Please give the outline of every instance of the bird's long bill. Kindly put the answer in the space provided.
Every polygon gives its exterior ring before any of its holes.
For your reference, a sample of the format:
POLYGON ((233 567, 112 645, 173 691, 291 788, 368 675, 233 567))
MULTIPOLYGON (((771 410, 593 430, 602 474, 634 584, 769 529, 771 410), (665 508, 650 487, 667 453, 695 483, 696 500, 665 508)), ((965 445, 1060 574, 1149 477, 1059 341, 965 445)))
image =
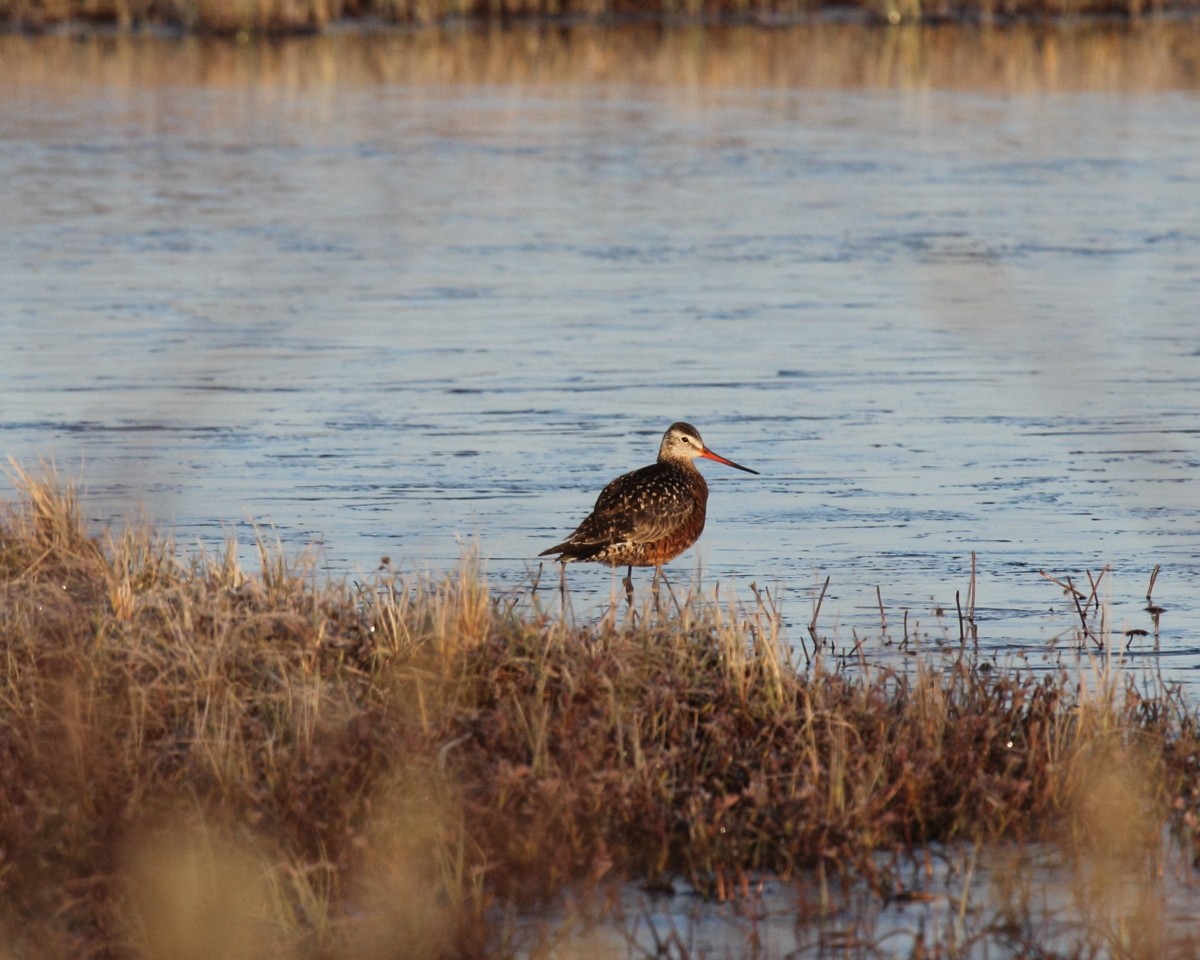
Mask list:
POLYGON ((700 456, 735 468, 752 474, 759 475, 758 471, 748 468, 717 454, 706 447, 701 452, 700 456))

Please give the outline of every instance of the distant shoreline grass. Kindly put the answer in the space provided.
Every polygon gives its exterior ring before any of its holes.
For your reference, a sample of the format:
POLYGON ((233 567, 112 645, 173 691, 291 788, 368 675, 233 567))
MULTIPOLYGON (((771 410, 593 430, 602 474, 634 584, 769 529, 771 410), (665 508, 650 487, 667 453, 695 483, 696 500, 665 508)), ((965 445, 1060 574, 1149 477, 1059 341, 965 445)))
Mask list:
MULTIPOLYGON (((658 91, 823 90, 958 91, 999 95, 1082 92, 1123 96, 1199 89, 1200 29, 1185 21, 1154 17, 1133 30, 1101 19, 1022 24, 1003 29, 920 26, 874 29, 827 19, 789 28, 670 26, 652 24, 459 28, 339 29, 320 36, 246 42, 159 30, 137 33, 108 29, 0 36, 0 84, 15 102, 87 103, 99 89, 127 97, 161 87, 175 92, 184 88, 289 91, 301 97, 390 86, 445 86, 467 97, 483 85, 561 96, 592 96, 615 86, 658 91)), ((242 122, 226 98, 215 105, 226 124, 242 122)))
MULTIPOLYGON (((1184 863, 1200 849, 1200 717, 1170 690, 1139 691, 1103 664, 1035 676, 982 668, 968 653, 904 670, 796 668, 770 608, 690 595, 578 623, 531 598, 495 597, 469 562, 442 579, 406 582, 385 570, 369 584, 322 583, 309 567, 262 546, 260 570, 242 570, 232 554, 185 557, 151 529, 89 530, 71 488, 15 470, 19 496, 0 512, 0 957, 415 958, 549 956, 548 940, 522 939, 511 912, 620 881, 658 888, 681 882, 720 900, 745 896, 760 877, 795 878, 814 868, 861 882, 883 900, 903 892, 903 878, 880 864, 879 854, 937 843, 1050 842, 1152 890, 1161 879, 1164 830, 1184 863)), ((1138 932, 1156 952, 1112 956, 1170 956, 1160 929, 1138 932)))
POLYGON ((58 29, 116 28, 125 32, 155 28, 224 36, 277 35, 317 33, 339 25, 366 28, 394 25, 542 23, 566 27, 582 23, 661 22, 665 23, 748 24, 776 27, 830 17, 864 24, 939 23, 995 24, 1106 18, 1132 23, 1154 16, 1195 16, 1200 10, 1198 0, 0 0, 0 29, 37 32, 58 29))

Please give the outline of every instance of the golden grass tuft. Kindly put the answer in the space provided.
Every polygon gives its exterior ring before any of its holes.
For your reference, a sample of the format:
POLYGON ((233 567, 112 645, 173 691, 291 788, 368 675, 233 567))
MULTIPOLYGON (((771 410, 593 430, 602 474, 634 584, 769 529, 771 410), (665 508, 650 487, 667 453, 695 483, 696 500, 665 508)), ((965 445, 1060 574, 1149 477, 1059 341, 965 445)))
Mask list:
POLYGON ((508 957, 526 949, 509 920, 512 911, 630 881, 659 889, 681 880, 718 899, 742 897, 760 877, 799 878, 814 867, 857 879, 883 899, 903 885, 878 854, 949 841, 1054 840, 1097 875, 1160 857, 1164 827, 1188 850, 1198 829, 1200 742, 1194 709, 1168 692, 1141 695, 1104 665, 1090 686, 1062 672, 1036 675, 978 668, 968 654, 904 668, 797 669, 769 603, 736 604, 690 593, 583 623, 562 615, 533 593, 518 602, 493 596, 472 561, 443 578, 406 581, 386 571, 367 584, 321 583, 308 563, 261 544, 260 571, 241 570, 233 554, 186 557, 148 528, 90 532, 72 487, 13 468, 18 494, 0 516, 0 886, 4 928, 27 956, 508 957))

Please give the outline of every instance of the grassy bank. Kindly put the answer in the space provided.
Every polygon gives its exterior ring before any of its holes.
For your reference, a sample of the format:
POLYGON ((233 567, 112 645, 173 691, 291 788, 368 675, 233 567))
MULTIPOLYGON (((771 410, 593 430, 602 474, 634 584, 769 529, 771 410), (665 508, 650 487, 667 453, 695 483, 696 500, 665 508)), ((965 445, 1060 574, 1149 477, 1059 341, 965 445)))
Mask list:
MULTIPOLYGON (((1160 20, 1132 31, 1110 23, 1014 26, 1004 29, 944 29, 932 26, 879 31, 832 20, 778 31, 750 27, 662 29, 650 23, 612 27, 593 25, 568 29, 428 29, 382 33, 348 32, 276 42, 239 44, 205 37, 149 38, 132 33, 112 36, 0 36, 0 85, 16 100, 88 106, 98 89, 109 91, 130 107, 139 124, 154 123, 145 93, 160 88, 215 92, 237 88, 268 103, 283 95, 317 103, 353 91, 361 93, 385 87, 451 87, 502 86, 531 94, 590 98, 589 87, 634 87, 672 98, 748 88, 787 91, 831 89, 976 92, 1000 96, 1083 92, 1123 96, 1199 90, 1200 31, 1184 23, 1160 20)), ((206 95, 213 122, 235 131, 245 120, 241 99, 206 95)))
POLYGON ((629 881, 655 889, 684 881, 719 899, 746 897, 760 877, 799 878, 814 869, 861 884, 882 900, 904 892, 901 878, 878 854, 939 841, 1052 840, 1068 851, 1109 858, 1125 876, 1155 878, 1166 827, 1190 860, 1194 839, 1200 741, 1194 710, 1171 696, 1140 694, 1101 668, 1033 677, 980 668, 968 655, 903 671, 794 668, 770 607, 676 596, 596 622, 576 622, 531 599, 495 598, 470 563, 444 579, 404 582, 385 571, 371 584, 324 584, 304 565, 263 547, 260 570, 244 571, 230 555, 186 557, 148 530, 87 530, 73 491, 20 474, 18 497, 0 517, 0 932, 0 955, 39 957, 504 957, 541 949, 510 923, 511 911, 629 881))
POLYGON ((864 23, 969 22, 1113 16, 1130 20, 1161 13, 1195 13, 1200 7, 1195 0, 513 0, 511 0, 0 0, 0 22, 11 29, 42 30, 63 26, 115 26, 123 30, 157 26, 215 34, 282 34, 320 31, 336 23, 411 24, 482 22, 499 24, 533 20, 553 23, 642 19, 779 24, 831 13, 840 18, 852 17, 864 23))

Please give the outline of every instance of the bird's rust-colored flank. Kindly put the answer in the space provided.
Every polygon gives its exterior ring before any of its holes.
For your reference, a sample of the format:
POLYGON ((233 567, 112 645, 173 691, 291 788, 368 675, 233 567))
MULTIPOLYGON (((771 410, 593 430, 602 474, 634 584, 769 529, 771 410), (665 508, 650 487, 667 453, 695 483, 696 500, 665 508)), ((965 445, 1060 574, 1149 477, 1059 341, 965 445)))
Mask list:
POLYGON ((758 473, 712 452, 704 444, 695 426, 679 421, 665 431, 656 463, 618 477, 602 490, 592 512, 566 540, 542 552, 540 556, 556 554, 561 562, 595 561, 617 566, 660 566, 682 553, 698 539, 704 529, 708 491, 706 483, 693 461, 702 456, 750 473, 758 473))

